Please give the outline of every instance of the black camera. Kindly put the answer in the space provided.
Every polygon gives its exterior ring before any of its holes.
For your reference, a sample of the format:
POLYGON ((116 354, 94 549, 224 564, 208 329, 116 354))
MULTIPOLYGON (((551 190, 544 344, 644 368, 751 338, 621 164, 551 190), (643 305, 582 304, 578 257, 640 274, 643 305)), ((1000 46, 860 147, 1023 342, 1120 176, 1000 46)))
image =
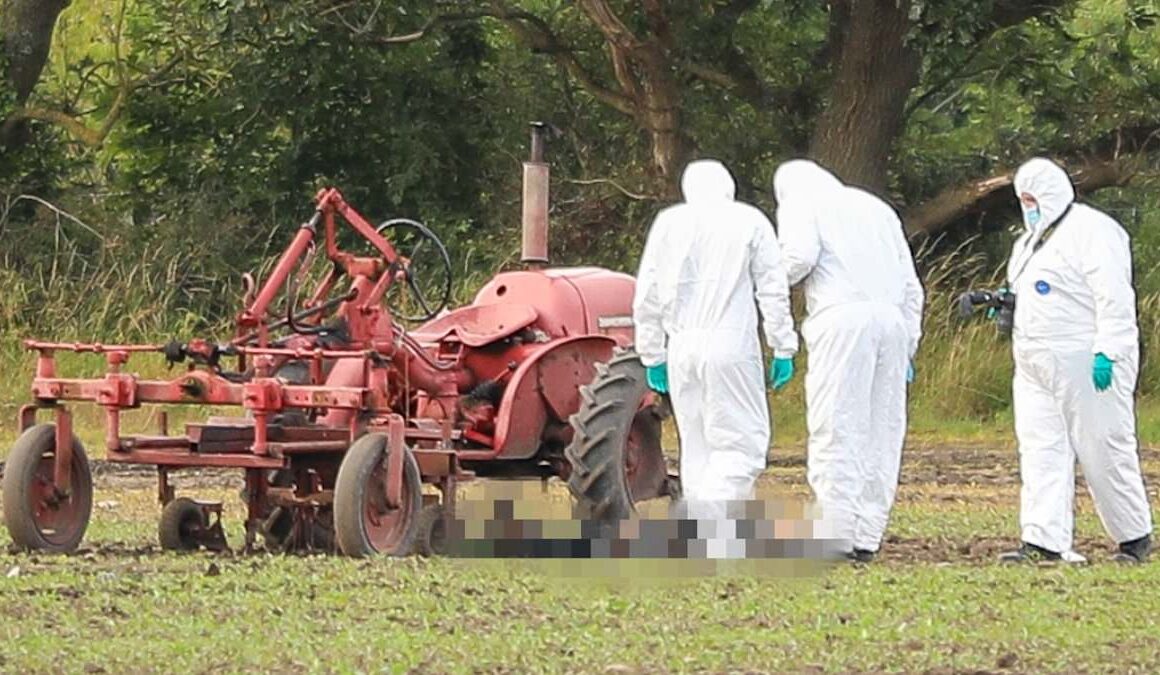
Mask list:
POLYGON ((995 292, 975 290, 964 293, 959 298, 958 302, 960 319, 968 319, 978 307, 986 307, 988 318, 994 316, 1000 333, 1005 336, 1010 336, 1013 330, 1014 314, 1016 303, 1016 295, 1005 288, 995 292))

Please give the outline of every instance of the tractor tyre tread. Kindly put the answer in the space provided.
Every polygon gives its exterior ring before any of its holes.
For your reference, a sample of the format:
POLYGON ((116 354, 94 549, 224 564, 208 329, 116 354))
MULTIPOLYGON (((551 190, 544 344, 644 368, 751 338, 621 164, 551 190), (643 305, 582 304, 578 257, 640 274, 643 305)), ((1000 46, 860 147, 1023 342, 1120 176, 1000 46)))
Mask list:
POLYGON ((591 383, 580 388, 581 402, 579 411, 570 417, 574 437, 565 450, 565 457, 571 465, 568 486, 576 502, 577 516, 604 522, 627 519, 636 513, 623 468, 623 448, 637 412, 636 406, 626 406, 625 401, 639 401, 647 392, 644 369, 633 350, 617 350, 609 362, 596 365, 596 375, 591 383))

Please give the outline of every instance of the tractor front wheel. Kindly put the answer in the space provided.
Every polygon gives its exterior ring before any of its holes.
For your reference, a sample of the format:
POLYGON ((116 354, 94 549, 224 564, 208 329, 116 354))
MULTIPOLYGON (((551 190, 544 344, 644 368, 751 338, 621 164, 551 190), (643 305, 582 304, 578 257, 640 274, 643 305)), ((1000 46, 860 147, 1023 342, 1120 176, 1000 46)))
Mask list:
POLYGON ((56 454, 56 424, 41 424, 29 428, 18 438, 7 458, 2 483, 4 518, 10 536, 18 548, 56 553, 72 552, 83 539, 91 514, 93 489, 90 467, 81 442, 73 435, 68 485, 55 485, 54 470, 56 454))
POLYGON ((405 556, 413 550, 418 518, 422 503, 420 475, 418 465, 409 449, 404 448, 402 485, 399 507, 388 506, 386 490, 389 448, 387 434, 371 433, 360 437, 346 453, 338 471, 334 491, 334 529, 339 549, 347 556, 364 557, 374 555, 405 556))
POLYGON ((633 350, 618 350, 608 364, 597 364, 595 380, 580 389, 581 409, 571 417, 574 437, 564 453, 571 466, 568 485, 575 500, 579 517, 609 523, 634 517, 636 503, 663 496, 674 497, 679 490, 675 478, 669 478, 661 444, 662 424, 664 416, 663 402, 647 387, 644 368, 633 350))

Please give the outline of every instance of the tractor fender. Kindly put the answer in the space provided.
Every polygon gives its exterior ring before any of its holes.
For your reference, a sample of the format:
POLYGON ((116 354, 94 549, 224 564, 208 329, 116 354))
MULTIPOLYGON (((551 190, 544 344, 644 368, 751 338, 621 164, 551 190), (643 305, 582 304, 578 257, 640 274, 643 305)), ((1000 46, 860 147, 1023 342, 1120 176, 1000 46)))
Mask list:
POLYGON ((539 449, 545 426, 551 421, 567 424, 570 416, 580 409, 580 387, 592 381, 596 375, 595 365, 610 361, 617 343, 612 337, 589 335, 554 340, 532 354, 518 366, 504 392, 497 414, 495 445, 500 459, 526 459, 534 456, 539 449))

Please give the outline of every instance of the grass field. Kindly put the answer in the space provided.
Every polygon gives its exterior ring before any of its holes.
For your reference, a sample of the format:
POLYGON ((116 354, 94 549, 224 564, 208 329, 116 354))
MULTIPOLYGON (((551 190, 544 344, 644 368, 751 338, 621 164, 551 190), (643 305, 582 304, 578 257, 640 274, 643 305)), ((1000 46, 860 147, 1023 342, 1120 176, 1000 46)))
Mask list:
MULTIPOLYGON (((9 553, 0 556, 0 666, 4 672, 594 672, 712 671, 1153 672, 1160 668, 1160 633, 1157 629, 1159 566, 1122 567, 1105 561, 1111 550, 1085 496, 1079 500, 1079 548, 1092 562, 1085 566, 1004 567, 993 556, 1015 541, 1018 488, 1014 452, 997 445, 931 444, 918 439, 906 451, 902 489, 883 558, 873 566, 757 574, 745 569, 641 562, 619 568, 620 577, 598 561, 563 569, 544 562, 481 562, 446 559, 350 560, 330 557, 211 554, 173 555, 157 551, 155 490, 150 475, 98 471, 97 503, 86 543, 78 554, 62 558, 9 553)), ((183 476, 179 493, 225 500, 228 532, 234 545, 241 540, 236 476, 206 473, 183 476)), ((801 447, 777 449, 761 486, 764 497, 792 498, 806 495, 801 447)), ((1144 451, 1150 486, 1160 481, 1160 451, 1144 451)), ((557 487, 545 499, 566 499, 557 487)))
MULTIPOLYGON (((1160 672, 1158 566, 1127 568, 1105 562, 1111 551, 1085 493, 1078 498, 1078 549, 1092 560, 1089 566, 1009 568, 994 563, 997 553, 1017 543, 1017 461, 1011 439, 1009 345, 995 340, 991 326, 964 329, 931 319, 913 391, 910 432, 899 499, 882 559, 872 566, 777 570, 638 562, 616 569, 595 561, 562 569, 549 563, 416 559, 357 561, 328 557, 159 553, 155 488, 151 475, 98 472, 96 506, 86 543, 76 555, 63 558, 0 553, 0 672, 712 672, 908 671, 917 672, 1160 672)), ((773 397, 777 448, 762 484, 763 496, 806 498, 802 377, 773 397)), ((16 435, 13 422, 32 373, 31 359, 17 349, 16 338, 39 333, 25 328, 6 332, 0 350, 0 462, 16 435)), ((242 516, 236 475, 206 473, 181 477, 179 494, 223 500, 230 543, 240 545, 242 516)), ((1160 477, 1160 413, 1160 393, 1146 391, 1139 408, 1139 429, 1152 500, 1160 477)), ((189 332, 148 323, 166 312, 144 304, 132 317, 148 325, 127 331, 98 322, 64 329, 62 337, 121 335, 121 341, 189 332)), ((75 407, 77 432, 95 459, 101 456, 101 410, 75 407)), ((151 433, 158 423, 154 409, 127 413, 123 433, 151 433)), ((102 370, 101 362, 61 355, 61 373, 91 377, 102 370)), ((148 377, 173 377, 158 361, 140 358, 131 369, 148 377)), ((211 412, 189 409, 170 413, 171 430, 211 412)), ((121 316, 104 306, 105 313, 73 310, 68 316, 121 316)), ((932 318, 950 313, 945 298, 933 304, 932 318)), ((545 499, 568 499, 558 484, 545 499)), ((23 301, 12 315, 26 321, 23 301)), ((0 552, 7 548, 7 535, 0 529, 0 552)), ((95 302, 96 293, 68 296, 95 302)))
MULTIPOLYGON (((899 499, 881 560, 868 567, 750 569, 746 567, 637 561, 617 568, 598 562, 572 564, 426 559, 355 561, 335 557, 160 553, 156 542, 157 506, 152 475, 98 470, 96 504, 86 543, 78 553, 64 558, 7 553, 8 535, 0 529, 0 672, 674 672, 1160 672, 1159 566, 1123 567, 1106 562, 1111 550, 1085 493, 1078 498, 1078 547, 1092 562, 1084 566, 1004 567, 995 563, 996 554, 1017 543, 1017 461, 1011 439, 1009 344, 996 339, 992 325, 963 326, 950 320, 953 298, 968 285, 952 260, 928 275, 928 319, 912 400, 910 435, 899 499)), ((17 340, 31 336, 128 342, 208 333, 222 318, 174 311, 176 286, 163 279, 142 292, 136 279, 149 262, 68 285, 12 275, 0 312, 0 462, 16 436, 13 423, 33 369, 17 340)), ((762 484, 763 497, 805 499, 803 382, 800 376, 773 400, 777 448, 762 484)), ((179 478, 179 494, 223 500, 230 543, 240 545, 242 515, 236 474, 202 473, 179 478)), ((1139 406, 1139 427, 1151 498, 1160 479, 1160 398, 1160 392, 1148 386, 1139 406)), ((76 430, 94 458, 101 456, 101 410, 76 407, 76 430)), ((61 374, 92 377, 103 370, 100 360, 60 355, 61 374)), ((158 421, 154 410, 126 414, 123 433, 152 433, 158 421)), ((147 377, 174 377, 155 359, 138 358, 130 369, 147 377)), ((1143 312, 1153 356, 1160 355, 1160 325, 1143 312)), ((171 411, 171 430, 211 411, 171 411)), ((544 499, 559 502, 568 498, 558 484, 544 499)), ((1160 381, 1154 357, 1143 384, 1160 381)), ((1160 308, 1160 294, 1151 293, 1141 307, 1160 308)))

